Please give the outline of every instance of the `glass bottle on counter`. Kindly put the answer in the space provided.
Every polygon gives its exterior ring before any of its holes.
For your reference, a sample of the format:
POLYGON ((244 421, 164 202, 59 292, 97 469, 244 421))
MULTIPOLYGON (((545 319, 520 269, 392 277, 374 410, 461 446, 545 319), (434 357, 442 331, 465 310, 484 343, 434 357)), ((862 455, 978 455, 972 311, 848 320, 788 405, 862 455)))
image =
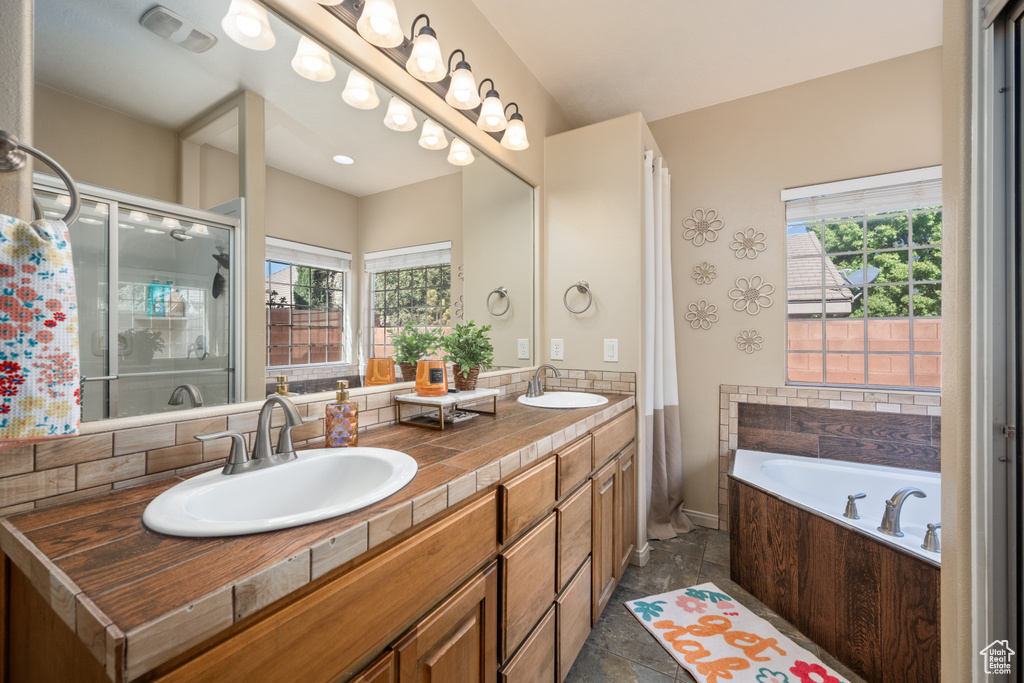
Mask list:
POLYGON ((329 448, 348 447, 356 447, 358 440, 358 404, 354 401, 349 400, 348 380, 339 380, 337 383, 336 402, 327 404, 325 411, 325 446, 329 448))

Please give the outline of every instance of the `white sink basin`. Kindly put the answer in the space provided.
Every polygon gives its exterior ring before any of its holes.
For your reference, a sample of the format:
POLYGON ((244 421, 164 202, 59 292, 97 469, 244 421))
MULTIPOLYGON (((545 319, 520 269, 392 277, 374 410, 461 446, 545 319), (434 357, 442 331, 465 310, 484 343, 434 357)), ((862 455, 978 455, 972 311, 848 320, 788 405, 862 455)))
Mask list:
POLYGON ((600 406, 608 403, 608 398, 598 395, 580 392, 546 392, 540 396, 529 398, 524 395, 519 396, 518 402, 530 406, 548 408, 558 408, 562 409, 592 407, 600 406))
POLYGON ((148 505, 142 518, 145 525, 154 531, 175 536, 198 537, 241 535, 297 526, 337 516, 365 507, 398 491, 412 480, 419 467, 414 459, 400 452, 379 448, 357 447, 301 451, 296 460, 265 469, 226 476, 219 470, 199 475, 177 485, 161 494, 148 505))

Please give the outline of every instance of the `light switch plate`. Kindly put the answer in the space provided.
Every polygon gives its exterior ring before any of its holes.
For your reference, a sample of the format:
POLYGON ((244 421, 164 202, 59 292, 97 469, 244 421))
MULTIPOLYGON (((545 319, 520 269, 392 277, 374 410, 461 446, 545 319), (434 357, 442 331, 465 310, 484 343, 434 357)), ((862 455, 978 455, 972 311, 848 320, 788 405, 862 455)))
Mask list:
POLYGON ((563 355, 564 347, 562 339, 551 339, 551 343, 550 356, 551 360, 562 360, 564 359, 563 355))
POLYGON ((618 362, 618 339, 604 339, 604 362, 618 362))
POLYGON ((530 359, 529 339, 518 339, 517 346, 517 354, 518 359, 530 359))

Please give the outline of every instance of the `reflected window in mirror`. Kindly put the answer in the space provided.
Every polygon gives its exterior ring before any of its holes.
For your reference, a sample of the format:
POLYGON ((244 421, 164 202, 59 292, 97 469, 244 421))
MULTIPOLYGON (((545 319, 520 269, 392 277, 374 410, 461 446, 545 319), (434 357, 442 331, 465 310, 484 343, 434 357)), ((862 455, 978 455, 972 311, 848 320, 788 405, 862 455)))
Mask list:
POLYGON ((410 323, 421 330, 436 330, 446 334, 450 331, 452 311, 451 262, 451 242, 443 242, 380 252, 373 252, 365 254, 365 265, 369 278, 372 305, 370 325, 372 332, 371 358, 392 357, 394 350, 390 343, 391 335, 410 323))
POLYGON ((265 267, 266 345, 266 363, 268 367, 297 366, 348 362, 348 355, 345 342, 346 282, 351 256, 346 253, 277 240, 268 239, 265 267))

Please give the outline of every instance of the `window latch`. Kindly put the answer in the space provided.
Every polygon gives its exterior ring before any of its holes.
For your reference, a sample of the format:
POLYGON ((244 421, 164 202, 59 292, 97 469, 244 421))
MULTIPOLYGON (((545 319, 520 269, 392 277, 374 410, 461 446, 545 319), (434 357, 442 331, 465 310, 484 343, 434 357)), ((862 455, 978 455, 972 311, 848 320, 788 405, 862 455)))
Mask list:
POLYGON ((1017 429, 1015 425, 1004 424, 1001 428, 1001 432, 1002 436, 1008 439, 1015 439, 1017 436, 1017 429))

